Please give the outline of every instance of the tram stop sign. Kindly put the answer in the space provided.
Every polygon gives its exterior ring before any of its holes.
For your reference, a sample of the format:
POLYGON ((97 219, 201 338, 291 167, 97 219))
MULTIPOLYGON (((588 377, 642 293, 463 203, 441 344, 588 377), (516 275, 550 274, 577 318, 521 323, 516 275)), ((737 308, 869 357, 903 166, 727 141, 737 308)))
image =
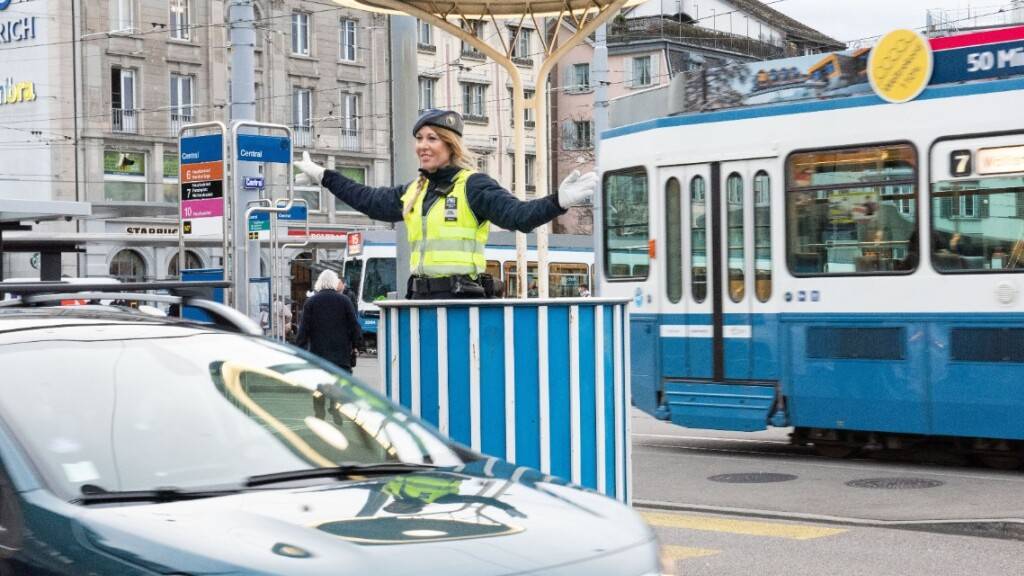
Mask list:
POLYGON ((347 250, 349 256, 354 256, 361 255, 363 247, 363 236, 361 232, 353 232, 347 234, 347 250))

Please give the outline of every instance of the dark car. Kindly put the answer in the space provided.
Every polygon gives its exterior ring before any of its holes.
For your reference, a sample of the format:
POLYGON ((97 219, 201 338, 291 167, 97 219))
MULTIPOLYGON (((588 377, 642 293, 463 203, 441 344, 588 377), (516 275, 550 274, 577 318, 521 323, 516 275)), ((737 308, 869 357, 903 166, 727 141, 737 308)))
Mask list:
POLYGON ((480 455, 449 441, 428 425, 333 366, 289 345, 196 323, 94 306, 0 308, 0 575, 313 575, 375 574, 487 575, 518 574, 641 576, 659 573, 656 538, 636 513, 620 503, 534 471, 480 455))

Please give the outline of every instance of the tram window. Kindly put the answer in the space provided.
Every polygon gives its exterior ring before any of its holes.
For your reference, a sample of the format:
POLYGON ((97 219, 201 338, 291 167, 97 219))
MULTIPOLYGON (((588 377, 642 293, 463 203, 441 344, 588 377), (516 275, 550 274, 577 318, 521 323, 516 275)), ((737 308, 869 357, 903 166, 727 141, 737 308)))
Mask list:
MULTIPOLYGON (((513 298, 518 297, 518 286, 517 265, 515 261, 507 261, 504 263, 505 271, 505 294, 513 298)), ((533 298, 538 297, 539 292, 537 288, 537 261, 531 261, 527 263, 527 296, 533 298)))
POLYGON ((670 302, 678 303, 682 296, 682 265, 681 196, 679 181, 675 178, 670 178, 666 184, 665 194, 666 256, 666 278, 667 296, 670 302))
POLYGON ((759 302, 767 302, 770 298, 772 290, 771 233, 770 208, 771 199, 770 176, 764 171, 759 171, 754 177, 753 183, 754 207, 754 250, 755 294, 759 302))
POLYGON ((968 273, 1017 272, 1024 271, 1024 176, 1006 176, 965 180, 936 182, 932 184, 931 258, 934 268, 941 273, 968 273))
POLYGON ((588 266, 584 263, 549 263, 549 294, 551 298, 574 297, 580 297, 580 286, 588 287, 588 266))
POLYGON ((363 285, 362 298, 363 302, 373 302, 386 299, 389 292, 397 292, 397 262, 395 258, 369 258, 366 263, 365 281, 363 285))
POLYGON ((495 260, 486 260, 486 268, 485 272, 493 278, 497 280, 500 280, 502 276, 501 263, 495 260))
POLYGON ((745 295, 744 215, 744 186, 742 177, 737 173, 731 173, 726 181, 727 203, 728 233, 728 262, 729 296, 733 302, 741 302, 745 295))
POLYGON ((625 170, 605 173, 603 183, 604 205, 604 254, 606 275, 609 279, 630 280, 642 280, 647 278, 649 262, 649 216, 647 175, 643 168, 633 168, 625 170))
POLYGON ((703 176, 695 176, 690 183, 691 246, 691 291, 695 302, 700 303, 705 300, 707 292, 706 224, 706 184, 703 176))
POLYGON ((346 286, 355 293, 358 294, 360 289, 362 276, 363 262, 361 259, 351 259, 346 261, 344 269, 343 276, 346 286))
POLYGON ((786 217, 788 267, 794 275, 890 274, 911 271, 917 267, 915 231, 917 227, 916 190, 917 157, 911 144, 891 144, 878 146, 798 153, 790 156, 787 163, 786 217))

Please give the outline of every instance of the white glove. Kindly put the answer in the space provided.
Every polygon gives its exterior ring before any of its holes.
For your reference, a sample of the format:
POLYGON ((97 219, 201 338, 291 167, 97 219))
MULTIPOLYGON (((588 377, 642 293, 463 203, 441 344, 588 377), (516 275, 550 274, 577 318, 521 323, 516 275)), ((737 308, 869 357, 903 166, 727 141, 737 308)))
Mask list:
POLYGON ((295 184, 299 186, 306 186, 315 185, 319 186, 321 184, 325 168, 317 164, 310 159, 309 152, 303 152, 302 160, 293 164, 303 173, 296 176, 295 180, 295 184))
POLYGON ((567 209, 573 206, 590 202, 596 190, 598 182, 597 176, 595 172, 590 172, 581 176, 579 170, 575 170, 560 183, 558 190, 558 200, 560 205, 563 209, 567 209))

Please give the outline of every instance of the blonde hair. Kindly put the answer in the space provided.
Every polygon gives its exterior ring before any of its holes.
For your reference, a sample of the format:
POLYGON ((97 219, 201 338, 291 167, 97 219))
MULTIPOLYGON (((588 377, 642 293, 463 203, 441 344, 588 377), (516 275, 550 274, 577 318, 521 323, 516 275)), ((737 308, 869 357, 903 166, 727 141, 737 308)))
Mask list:
MULTIPOLYGON (((447 145, 450 152, 450 159, 449 164, 463 169, 474 170, 475 155, 466 148, 461 136, 451 130, 438 126, 430 125, 429 127, 436 133, 439 139, 447 145)), ((404 214, 410 213, 418 200, 424 193, 426 189, 426 177, 421 174, 416 182, 417 193, 408 197, 403 209, 404 214)))

